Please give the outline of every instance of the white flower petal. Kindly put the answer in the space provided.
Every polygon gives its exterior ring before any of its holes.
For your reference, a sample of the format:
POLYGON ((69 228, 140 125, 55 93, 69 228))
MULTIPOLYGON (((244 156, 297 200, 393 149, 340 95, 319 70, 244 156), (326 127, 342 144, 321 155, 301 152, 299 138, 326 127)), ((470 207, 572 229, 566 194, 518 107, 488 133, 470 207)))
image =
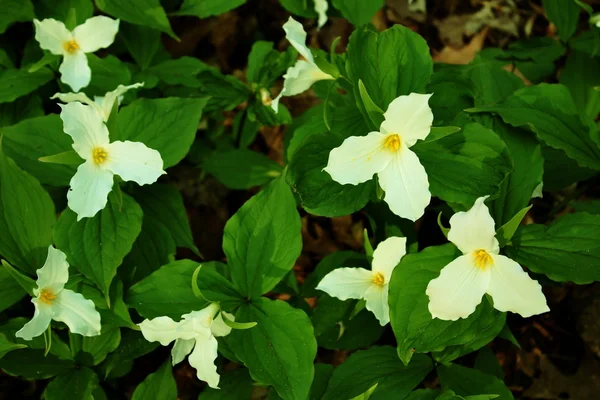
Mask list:
POLYGON ((109 143, 109 132, 98 113, 92 107, 76 102, 60 105, 61 109, 60 116, 63 122, 63 126, 64 132, 72 137, 73 141, 73 148, 83 159, 88 160, 92 159, 93 150, 98 147, 106 147, 109 143))
POLYGON ((70 181, 70 188, 67 194, 68 204, 69 208, 77 214, 77 220, 88 217, 92 217, 106 206, 109 194, 112 189, 113 183, 113 172, 97 167, 92 161, 86 161, 78 167, 77 171, 70 181))
POLYGON ((329 273, 321 280, 316 289, 323 291, 332 296, 342 300, 353 299, 359 299, 363 298, 366 292, 373 283, 373 272, 362 268, 337 268, 329 273))
POLYGON ((83 53, 91 53, 103 48, 109 47, 114 41, 119 28, 119 20, 114 20, 105 16, 96 16, 86 20, 83 24, 76 27, 73 31, 73 35, 83 53))
POLYGON ((29 340, 42 334, 48 327, 52 318, 52 309, 50 305, 41 301, 37 297, 31 300, 35 307, 34 317, 24 325, 15 335, 15 336, 25 340, 29 340))
MULTIPOLYGON (((180 339, 180 323, 176 322, 167 316, 162 316, 150 320, 146 319, 139 324, 138 324, 145 339, 150 342, 154 342, 158 341, 162 346, 166 346, 175 340, 180 339)), ((185 339, 189 340, 190 338, 185 339)))
POLYGON ((92 107, 97 107, 97 103, 91 99, 83 92, 76 93, 57 93, 53 95, 50 99, 58 99, 64 103, 79 102, 92 107))
POLYGON ((384 282, 387 284, 390 280, 394 269, 399 263, 401 259, 406 253, 406 237, 391 237, 378 244, 378 245, 373 254, 372 268, 373 272, 378 272, 382 274, 384 278, 384 282))
POLYGON ((495 223, 484 201, 488 196, 477 198, 471 209, 465 212, 459 212, 453 215, 450 219, 450 229, 448 233, 448 239, 460 249, 465 254, 481 249, 492 253, 497 254, 499 250, 499 245, 495 235, 495 223))
POLYGON ((69 85, 76 92, 85 87, 88 86, 91 80, 91 70, 88 64, 87 56, 80 50, 73 53, 65 53, 63 60, 59 68, 59 72, 61 73, 61 81, 69 85))
MULTIPOLYGON (((218 314, 214 319, 210 327, 211 333, 216 337, 228 336, 232 329, 232 328, 225 324, 221 313, 218 314)), ((230 320, 235 321, 234 315, 226 312, 223 312, 230 320)))
POLYGON ((433 95, 429 94, 424 95, 422 94, 412 93, 409 95, 403 95, 398 97, 391 102, 384 115, 385 119, 381 126, 382 133, 395 133, 400 135, 403 144, 409 147, 413 146, 417 140, 424 140, 430 132, 433 120, 433 114, 431 109, 428 104, 429 98, 433 95))
POLYGON ((49 246, 47 258, 42 268, 36 270, 38 278, 36 282, 38 289, 46 289, 55 294, 61 291, 68 280, 69 275, 68 271, 69 265, 66 260, 66 255, 61 251, 56 249, 52 246, 49 246))
POLYGON ((429 310, 433 317, 445 320, 450 320, 454 321, 460 318, 466 318, 474 312, 478 304, 480 304, 483 296, 488 288, 490 277, 490 268, 483 269, 476 267, 473 256, 469 254, 458 257, 441 270, 440 276, 430 281, 426 290, 426 293, 429 298, 429 310))
POLYGON ((299 94, 309 89, 315 82, 323 80, 330 80, 335 79, 330 75, 322 71, 314 64, 302 60, 298 60, 295 65, 289 68, 288 69, 283 77, 284 81, 283 88, 279 95, 272 101, 271 106, 276 113, 278 110, 278 105, 279 101, 282 96, 291 96, 299 94))
POLYGON ((394 153, 385 147, 386 136, 378 132, 371 132, 365 136, 356 136, 348 137, 341 145, 330 152, 327 165, 323 170, 327 172, 333 180, 341 184, 351 184, 356 185, 367 181, 373 178, 373 175, 382 171, 388 166, 394 157, 394 153))
POLYGON ((309 63, 314 64, 314 60, 312 54, 310 50, 306 45, 306 41, 307 35, 301 23, 297 21, 290 16, 287 22, 283 26, 283 28, 286 33, 286 37, 292 46, 297 50, 299 54, 303 56, 309 63))
POLYGON ((45 19, 41 21, 34 19, 35 31, 35 38, 42 49, 47 50, 56 55, 61 55, 65 53, 64 44, 72 39, 72 34, 63 23, 54 19, 45 19))
POLYGON ((85 336, 95 336, 100 334, 101 328, 101 318, 92 300, 86 299, 82 294, 66 289, 64 289, 56 295, 56 298, 52 302, 53 320, 64 322, 72 333, 76 333, 85 336))
POLYGON ((366 308, 373 313, 380 323, 383 326, 389 323, 389 310, 388 297, 389 285, 386 284, 382 286, 378 285, 372 285, 366 292, 364 298, 366 301, 366 308))
POLYGON ((172 360, 172 364, 173 366, 179 363, 184 360, 187 355, 193 350, 195 343, 195 339, 176 339, 176 340, 171 352, 172 360))
POLYGON ((492 296, 494 304, 494 308, 504 312, 510 311, 519 314, 523 317, 528 317, 550 311, 540 284, 536 281, 530 278, 518 263, 502 255, 492 255, 494 265, 490 267, 491 273, 490 284, 486 292, 492 296))
POLYGON ((384 199, 392 212, 401 217, 415 221, 423 215, 425 209, 430 202, 431 198, 427 173, 415 153, 405 146, 401 146, 396 155, 386 168, 378 173, 379 183, 385 194, 384 199))
POLYGON ((218 354, 217 350, 218 346, 217 338, 200 336, 196 338, 196 344, 188 359, 189 364, 196 369, 198 379, 206 382, 212 389, 218 389, 218 385, 220 378, 214 361, 216 360, 218 354))
POLYGON ((109 117, 115 102, 118 100, 120 105, 121 100, 120 99, 128 90, 137 88, 141 87, 145 84, 143 83, 136 83, 128 86, 120 85, 114 90, 110 92, 106 93, 105 97, 96 97, 95 102, 100 108, 102 117, 104 121, 107 121, 109 117))
POLYGON ((318 29, 319 29, 323 26, 324 26, 327 21, 328 17, 327 16, 328 4, 327 0, 314 0, 314 8, 315 10, 318 15, 318 29))
POLYGON ((125 181, 133 181, 141 185, 154 183, 164 173, 163 168, 163 161, 159 152, 149 148, 141 142, 122 141, 116 141, 108 145, 107 149, 108 153, 108 158, 104 165, 104 167, 118 175, 125 181))

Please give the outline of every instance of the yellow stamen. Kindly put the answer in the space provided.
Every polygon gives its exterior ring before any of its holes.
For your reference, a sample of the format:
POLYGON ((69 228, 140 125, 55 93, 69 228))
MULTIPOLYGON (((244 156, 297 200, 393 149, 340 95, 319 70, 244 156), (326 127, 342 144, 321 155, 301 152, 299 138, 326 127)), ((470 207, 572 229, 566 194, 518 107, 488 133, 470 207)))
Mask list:
POLYGON ((78 43, 74 40, 69 40, 71 41, 64 42, 63 45, 64 50, 69 53, 75 53, 79 48, 79 47, 78 43))
POLYGON ((92 158, 95 164, 99 165, 105 162, 108 157, 108 154, 105 149, 100 147, 97 147, 92 150, 92 158))
POLYGON ((485 269, 488 265, 492 265, 493 264, 493 260, 491 256, 486 250, 481 249, 473 252, 473 256, 475 260, 475 264, 478 268, 483 269, 485 269))
POLYGON ((378 272, 373 276, 372 281, 373 283, 380 286, 383 286, 385 282, 384 276, 379 272, 378 272))
POLYGON ((386 139, 384 145, 387 148, 392 151, 398 151, 401 145, 401 140, 398 134, 390 134, 386 139))
POLYGON ((270 106, 272 103, 272 99, 270 94, 268 90, 264 88, 261 88, 260 93, 261 97, 261 101, 264 106, 270 106))
POLYGON ((42 289, 39 296, 39 299, 43 302, 47 304, 51 304, 52 302, 56 297, 57 296, 47 289, 42 289))

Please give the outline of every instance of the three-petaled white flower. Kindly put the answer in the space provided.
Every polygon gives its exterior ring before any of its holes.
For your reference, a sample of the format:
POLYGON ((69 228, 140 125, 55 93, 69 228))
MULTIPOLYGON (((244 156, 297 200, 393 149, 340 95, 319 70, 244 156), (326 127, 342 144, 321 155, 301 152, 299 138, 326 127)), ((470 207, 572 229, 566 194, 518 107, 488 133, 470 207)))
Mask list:
POLYGON ((120 104, 124 94, 129 90, 141 87, 145 84, 143 83, 136 83, 128 86, 120 85, 114 90, 105 94, 105 96, 95 96, 93 101, 86 94, 81 92, 77 93, 57 93, 52 96, 51 99, 55 99, 57 98, 64 103, 79 102, 91 106, 100 116, 104 122, 108 121, 111 112, 116 101, 120 104))
POLYGON ((504 312, 511 311, 527 317, 549 311, 545 297, 538 282, 530 278, 517 262, 499 254, 499 244, 495 236, 494 222, 484 201, 488 196, 477 199, 472 208, 466 212, 458 212, 451 217, 448 238, 463 254, 442 269, 440 276, 429 282, 426 293, 429 297, 429 310, 433 317, 445 320, 456 320, 460 318, 466 318, 475 311, 476 307, 482 300, 483 295, 487 293, 493 298, 494 308, 504 312))
POLYGON ((101 318, 92 301, 84 298, 81 294, 64 288, 69 276, 68 270, 69 266, 64 253, 51 246, 48 249, 48 255, 43 267, 37 270, 37 287, 33 289, 35 297, 31 299, 35 307, 34 317, 17 332, 15 336, 28 340, 43 334, 50 324, 51 320, 64 322, 72 333, 76 333, 85 336, 95 336, 100 334, 101 328, 101 318))
POLYGON ((102 48, 108 47, 113 43, 119 27, 119 21, 103 16, 97 16, 86 20, 83 24, 76 27, 71 33, 63 23, 54 19, 45 19, 41 21, 34 19, 34 24, 36 29, 35 38, 39 43, 41 48, 49 51, 53 54, 63 56, 63 60, 60 66, 61 81, 69 85, 76 92, 90 83, 91 77, 91 70, 85 53, 92 53, 102 48))
POLYGON ((141 142, 121 141, 109 142, 109 132, 100 115, 95 108, 75 102, 64 105, 60 105, 62 109, 60 116, 63 122, 64 132, 71 136, 73 140, 73 148, 85 162, 79 166, 76 173, 70 181, 70 189, 67 195, 69 208, 75 212, 78 220, 87 217, 92 217, 106 206, 108 195, 112 188, 114 174, 118 175, 125 181, 133 181, 141 185, 154 183, 163 173, 163 161, 159 152, 149 148, 141 142))
POLYGON ((381 124, 379 132, 371 132, 365 136, 353 136, 346 139, 341 145, 330 152, 327 166, 323 169, 338 183, 355 185, 371 180, 374 174, 378 175, 379 184, 385 193, 385 199, 391 211, 401 217, 415 221, 423 215, 425 207, 429 204, 431 198, 427 174, 416 155, 410 148, 419 140, 423 140, 428 136, 433 120, 433 114, 427 103, 431 95, 412 93, 408 95, 400 96, 392 101, 384 115, 385 120, 381 124))
POLYGON ((327 274, 316 287, 332 296, 342 300, 353 299, 364 299, 366 303, 366 308, 374 314, 382 326, 386 325, 389 321, 389 311, 388 298, 389 284, 393 271, 406 253, 406 237, 390 237, 379 244, 373 254, 372 271, 361 268, 338 268, 327 274))
POLYGON ((277 112, 279 102, 282 96, 293 96, 308 90, 315 82, 323 80, 335 80, 334 77, 320 70, 314 61, 311 51, 306 45, 306 33, 302 25, 291 17, 282 27, 286 33, 286 37, 291 44, 305 60, 298 60, 295 65, 287 69, 286 74, 283 76, 284 80, 283 88, 279 95, 272 101, 271 106, 275 112, 277 112))
MULTIPOLYGON (((231 328, 224 323, 217 303, 212 303, 206 308, 183 315, 180 322, 176 322, 165 316, 155 318, 150 320, 146 319, 142 323, 138 324, 145 339, 151 342, 158 341, 162 346, 166 346, 175 341, 172 351, 172 364, 175 365, 180 362, 189 354, 188 360, 191 366, 196 369, 198 379, 206 382, 212 388, 218 388, 219 376, 214 362, 217 357, 218 342, 215 337, 226 336, 231 332, 231 328)), ((234 320, 234 316, 228 313, 224 313, 229 319, 234 320)))

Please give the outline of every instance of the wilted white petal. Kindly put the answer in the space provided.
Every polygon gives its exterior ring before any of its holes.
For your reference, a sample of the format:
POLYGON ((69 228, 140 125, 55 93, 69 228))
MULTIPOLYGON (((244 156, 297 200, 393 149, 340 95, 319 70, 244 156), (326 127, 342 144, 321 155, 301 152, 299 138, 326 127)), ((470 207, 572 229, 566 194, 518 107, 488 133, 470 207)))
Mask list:
POLYGON ((93 158, 93 150, 99 147, 103 148, 109 144, 109 132, 98 113, 92 107, 76 102, 60 105, 61 109, 60 116, 63 122, 63 128, 64 132, 72 137, 74 150, 85 160, 89 160, 93 158))
POLYGON ((415 221, 423 215, 425 210, 431 199, 431 195, 429 188, 428 176, 415 153, 402 144, 395 156, 388 166, 378 174, 379 183, 385 194, 384 199, 392 212, 401 217, 415 221))
POLYGON ((137 88, 141 87, 145 84, 143 83, 136 83, 128 86, 120 85, 113 91, 109 92, 103 97, 95 97, 95 103, 100 107, 102 116, 104 121, 107 121, 109 117, 115 102, 118 100, 120 105, 121 100, 120 99, 128 90, 137 88))
POLYGON ((61 55, 65 53, 64 44, 72 40, 72 33, 67 29, 63 23, 54 19, 45 19, 41 21, 34 19, 35 31, 35 40, 39 43, 41 48, 57 55, 61 55))
POLYGON ((287 22, 283 26, 284 31, 286 32, 286 37, 292 46, 297 50, 299 54, 303 56, 309 63, 314 64, 313 56, 310 50, 306 45, 306 41, 307 35, 301 23, 295 20, 290 16, 287 22))
POLYGON ((353 136, 346 139, 341 145, 330 152, 327 165, 324 169, 331 177, 335 181, 341 184, 351 184, 356 185, 367 181, 373 178, 373 175, 381 172, 388 166, 394 157, 394 153, 385 148, 385 144, 386 136, 378 132, 371 132, 365 136, 353 136))
POLYGON ((85 53, 89 53, 94 52, 102 48, 108 47, 113 43, 119 28, 119 20, 114 20, 105 16, 96 16, 86 20, 83 24, 76 27, 73 31, 73 36, 80 48, 85 53))
POLYGON ((530 278, 518 263, 502 255, 492 255, 493 265, 490 269, 491 273, 490 281, 487 293, 492 296, 494 304, 494 308, 504 312, 510 311, 519 314, 523 317, 528 317, 550 311, 540 284, 536 281, 530 278))
MULTIPOLYGON (((226 336, 231 332, 232 328, 225 324, 221 313, 218 313, 210 327, 212 334, 217 337, 226 336)), ((230 320, 235 321, 234 315, 226 312, 223 312, 230 320)))
POLYGON ((431 126, 433 122, 433 114, 428 104, 429 98, 433 95, 429 94, 424 95, 422 94, 412 93, 409 95, 403 95, 398 97, 392 101, 384 115, 385 119, 381 126, 382 133, 394 133, 400 135, 403 143, 409 147, 413 146, 417 140, 422 140, 426 138, 430 132, 431 126))
POLYGON ((278 105, 279 101, 282 96, 291 96, 302 93, 310 88, 315 82, 323 80, 331 80, 335 78, 319 69, 316 65, 302 60, 298 60, 295 65, 289 68, 284 76, 284 83, 283 88, 279 95, 272 101, 271 106, 276 113, 278 110, 278 105))
POLYGON ((220 378, 214 361, 216 360, 218 353, 217 354, 218 343, 215 337, 211 336, 210 337, 198 336, 196 339, 196 344, 188 359, 189 364, 196 369, 198 379, 206 382, 212 389, 218 389, 218 385, 220 378))
POLYGON ((406 253, 406 237, 391 237, 378 244, 378 245, 373 254, 372 268, 373 272, 378 272, 382 274, 384 278, 384 283, 389 283, 394 269, 399 263, 401 259, 406 253))
POLYGON ((495 235, 495 223, 489 212, 489 208, 483 203, 488 196, 477 198, 472 208, 468 211, 455 213, 450 219, 450 229, 448 233, 448 239, 460 249, 465 254, 481 249, 497 254, 499 250, 499 245, 495 235))
POLYGON ((141 142, 122 141, 115 141, 106 147, 109 155, 103 167, 118 175, 125 181, 133 181, 141 185, 154 183, 164 173, 163 168, 163 161, 159 152, 149 148, 141 142))
POLYGON ((69 208, 77 214, 77 220, 88 217, 92 217, 106 206, 109 194, 113 185, 113 173, 97 166, 91 161, 86 161, 78 167, 77 171, 70 181, 70 188, 67 194, 68 204, 69 208))
POLYGON ((66 255, 61 251, 56 249, 52 246, 49 246, 46 260, 42 268, 36 270, 38 278, 36 282, 38 289, 46 289, 55 294, 62 290, 68 279, 69 275, 68 271, 69 265, 66 260, 66 255))
POLYGON ((195 339, 176 339, 176 340, 171 352, 172 360, 172 364, 173 366, 179 363, 184 360, 187 355, 193 350, 195 343, 195 339))
POLYGON ((100 315, 96 310, 93 301, 85 298, 79 293, 66 289, 64 289, 58 293, 52 302, 53 320, 64 322, 72 333, 76 333, 85 336, 92 336, 99 335, 101 330, 101 319, 100 315))
POLYGON ((15 336, 25 340, 29 340, 42 334, 48 327, 52 318, 52 307, 36 297, 31 300, 35 307, 34 317, 22 327, 15 335, 15 336))
POLYGON ((179 339, 181 335, 180 334, 179 323, 166 316, 162 316, 150 320, 147 319, 138 324, 145 339, 150 342, 158 341, 161 345, 166 346, 175 340, 179 339))
POLYGON ((69 85, 73 90, 77 92, 81 89, 89 85, 91 78, 91 70, 88 64, 87 57, 84 52, 78 50, 77 52, 71 53, 66 52, 58 71, 61 73, 61 81, 69 85))
POLYGON ((319 30, 322 26, 324 26, 327 21, 327 16, 328 4, 327 0, 314 0, 314 8, 316 12, 318 15, 318 26, 319 30))
POLYGON ((372 285, 366 292, 364 298, 366 302, 366 308, 373 313, 380 323, 383 326, 389 323, 389 312, 388 295, 389 287, 386 283, 385 285, 372 285))
POLYGON ((331 296, 336 297, 342 300, 353 299, 360 299, 364 297, 365 293, 373 283, 373 272, 362 268, 337 268, 329 273, 321 280, 316 289, 323 291, 331 296))
POLYGON ((490 268, 478 268, 474 262, 474 258, 470 253, 459 257, 451 262, 441 270, 440 276, 430 281, 426 290, 426 293, 429 298, 429 310, 433 317, 445 320, 450 320, 454 321, 460 318, 466 318, 474 312, 478 304, 480 304, 483 296, 486 292, 490 281, 490 268))

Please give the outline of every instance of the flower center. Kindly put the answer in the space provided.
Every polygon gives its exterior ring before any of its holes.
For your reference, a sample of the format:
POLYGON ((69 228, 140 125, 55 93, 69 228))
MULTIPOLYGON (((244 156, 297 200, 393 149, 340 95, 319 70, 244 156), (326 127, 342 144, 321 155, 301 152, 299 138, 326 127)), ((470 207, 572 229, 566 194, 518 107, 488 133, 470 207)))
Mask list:
POLYGON ((98 165, 103 164, 106 160, 108 158, 108 154, 105 149, 100 147, 97 147, 92 150, 92 158, 95 164, 98 165))
POLYGON ((384 277, 380 272, 376 272, 378 273, 375 273, 372 279, 372 282, 377 285, 382 286, 384 285, 385 281, 384 277))
POLYGON ((79 47, 78 43, 74 40, 69 40, 71 41, 64 42, 63 45, 64 50, 68 53, 75 53, 79 48, 79 47))
POLYGON ((484 269, 489 265, 493 264, 493 260, 491 256, 486 250, 481 249, 473 252, 473 256, 475 260, 475 264, 478 268, 483 269, 484 269))
POLYGON ((401 140, 399 135, 397 134, 390 134, 386 139, 384 145, 386 148, 392 151, 398 151, 401 145, 401 140))
POLYGON ((56 295, 47 289, 42 289, 39 296, 39 299, 43 302, 47 304, 51 304, 52 302, 56 297, 56 295))

